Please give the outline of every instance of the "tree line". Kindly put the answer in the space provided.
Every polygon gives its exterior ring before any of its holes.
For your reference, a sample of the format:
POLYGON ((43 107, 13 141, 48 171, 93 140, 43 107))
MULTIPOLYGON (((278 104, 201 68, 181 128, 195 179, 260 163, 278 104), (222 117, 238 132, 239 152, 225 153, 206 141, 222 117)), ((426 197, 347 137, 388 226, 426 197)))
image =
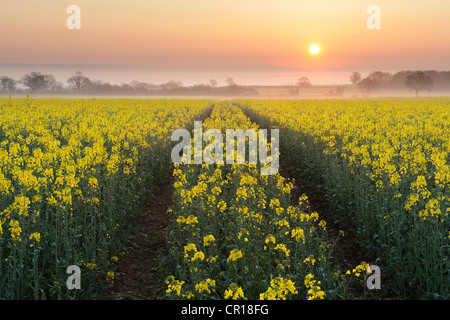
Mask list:
POLYGON ((438 90, 450 90, 450 71, 439 71, 431 70, 429 71, 401 71, 393 74, 388 72, 378 71, 372 71, 367 77, 362 78, 360 73, 355 71, 350 76, 350 80, 353 84, 358 86, 367 96, 376 89, 398 89, 407 88, 413 90, 418 97, 420 91, 426 90, 429 91, 433 89, 438 90))
POLYGON ((86 76, 80 70, 67 79, 65 84, 56 80, 53 74, 45 74, 38 72, 31 72, 22 76, 18 81, 6 76, 0 76, 0 89, 5 93, 34 93, 71 94, 71 93, 80 94, 178 94, 254 94, 254 89, 236 84, 232 78, 228 78, 224 81, 228 84, 219 88, 217 79, 212 79, 206 84, 197 84, 190 86, 183 86, 182 82, 174 80, 161 84, 153 84, 134 80, 129 83, 117 84, 113 84, 99 80, 93 80, 86 76))
MULTIPOLYGON (((224 95, 228 94, 237 95, 256 95, 255 89, 250 86, 244 86, 236 84, 233 78, 227 78, 224 86, 218 86, 218 82, 215 78, 204 84, 197 84, 190 86, 183 86, 183 82, 172 80, 160 85, 137 81, 120 84, 113 84, 99 80, 92 80, 79 71, 66 80, 65 84, 57 81, 52 74, 45 74, 38 72, 31 72, 24 75, 18 80, 5 76, 0 76, 0 90, 5 93, 40 93, 63 94, 129 94, 150 95, 173 94, 224 95)), ((393 74, 388 72, 378 71, 371 72, 367 77, 363 78, 359 72, 353 72, 350 76, 350 81, 359 87, 364 94, 368 96, 377 89, 395 89, 410 88, 418 96, 420 91, 433 89, 438 90, 450 90, 450 71, 432 71, 401 71, 393 74)), ((313 86, 307 77, 302 77, 297 80, 296 85, 289 85, 289 95, 298 96, 300 89, 313 86)), ((331 96, 342 96, 344 87, 337 87, 336 92, 327 92, 331 96)))

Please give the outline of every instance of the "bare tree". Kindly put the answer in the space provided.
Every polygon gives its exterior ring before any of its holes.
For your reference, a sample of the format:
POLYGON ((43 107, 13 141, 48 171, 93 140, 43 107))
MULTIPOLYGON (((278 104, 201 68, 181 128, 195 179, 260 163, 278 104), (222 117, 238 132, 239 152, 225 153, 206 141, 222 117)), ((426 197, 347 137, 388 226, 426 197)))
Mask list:
POLYGON ((234 79, 232 78, 227 78, 226 80, 226 84, 227 82, 229 86, 231 86, 235 84, 234 79))
POLYGON ((21 79, 21 83, 30 88, 32 92, 45 91, 49 90, 53 86, 57 83, 53 75, 49 74, 43 74, 39 72, 32 72, 28 74, 25 74, 21 79))
POLYGON ((430 91, 434 83, 433 79, 425 74, 423 71, 417 71, 407 76, 405 83, 406 86, 415 90, 416 96, 417 98, 420 90, 426 90, 430 91))
POLYGON ((358 72, 353 72, 350 76, 350 80, 354 85, 359 83, 361 80, 361 74, 358 72))
POLYGON ((217 80, 216 79, 212 79, 208 82, 210 82, 211 87, 213 87, 213 88, 217 86, 218 84, 217 80))
POLYGON ((379 83, 380 86, 392 80, 393 78, 392 74, 387 72, 378 71, 374 71, 369 74, 368 78, 373 80, 379 83))
POLYGON ((387 83, 393 79, 393 77, 391 73, 379 71, 372 71, 367 77, 363 79, 358 82, 358 87, 365 92, 366 96, 368 97, 371 91, 372 91, 387 83))
POLYGON ((311 82, 310 82, 309 78, 305 77, 300 77, 301 78, 297 79, 296 85, 300 88, 310 87, 311 86, 311 82))
POLYGON ((81 71, 77 71, 74 76, 70 77, 67 81, 68 84, 73 87, 76 88, 77 92, 80 93, 84 90, 91 86, 92 84, 91 80, 89 78, 85 77, 81 71))
POLYGON ((6 91, 13 92, 15 89, 17 82, 17 81, 13 79, 6 76, 2 76, 0 79, 0 83, 2 87, 3 90, 6 91))
POLYGON ((371 91, 379 87, 380 85, 380 83, 376 80, 375 79, 370 77, 367 77, 363 79, 358 83, 358 87, 362 89, 366 94, 367 98, 368 97, 371 91))

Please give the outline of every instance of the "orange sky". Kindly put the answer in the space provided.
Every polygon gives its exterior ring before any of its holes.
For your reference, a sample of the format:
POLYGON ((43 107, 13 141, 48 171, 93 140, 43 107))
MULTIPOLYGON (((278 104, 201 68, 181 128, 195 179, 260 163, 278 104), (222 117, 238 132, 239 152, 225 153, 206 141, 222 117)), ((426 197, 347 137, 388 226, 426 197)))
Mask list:
POLYGON ((347 73, 354 71, 367 72, 371 70, 397 71, 403 69, 449 69, 450 43, 450 1, 436 0, 421 1, 413 0, 342 0, 338 1, 322 0, 189 0, 74 0, 70 1, 62 0, 0 0, 0 70, 11 75, 30 71, 24 63, 35 69, 60 71, 62 77, 82 66, 86 74, 98 79, 128 82, 133 78, 156 83, 172 79, 205 83, 214 76, 223 84, 226 77, 234 77, 237 83, 288 83, 302 76, 308 76, 313 82, 349 82, 347 73), (66 26, 67 8, 71 3, 81 7, 81 30, 68 30, 66 26), (381 8, 381 30, 370 30, 366 27, 367 7, 374 4, 381 8), (313 43, 319 44, 322 51, 313 57, 307 49, 313 43), (127 68, 123 66, 142 66, 142 68, 127 68))

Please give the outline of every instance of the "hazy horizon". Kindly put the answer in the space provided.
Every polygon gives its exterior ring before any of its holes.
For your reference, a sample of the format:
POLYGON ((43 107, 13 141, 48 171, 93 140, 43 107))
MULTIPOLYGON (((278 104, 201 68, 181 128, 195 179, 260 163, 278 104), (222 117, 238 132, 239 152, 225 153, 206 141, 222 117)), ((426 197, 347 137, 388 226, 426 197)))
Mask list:
POLYGON ((353 70, 365 75, 374 70, 393 72, 404 70, 450 70, 448 59, 450 52, 450 31, 447 20, 450 12, 450 3, 436 0, 424 1, 380 1, 352 0, 333 2, 323 0, 307 1, 281 0, 276 2, 265 0, 229 1, 176 0, 128 1, 84 0, 55 2, 50 0, 31 2, 24 0, 8 1, 2 0, 0 27, 3 31, 0 35, 0 76, 5 75, 16 79, 32 71, 54 74, 56 79, 63 83, 78 70, 92 79, 121 84, 134 80, 158 84, 173 80, 180 81, 185 85, 208 83, 210 79, 216 79, 219 85, 225 85, 225 79, 231 77, 240 85, 287 85, 306 75, 313 84, 335 84, 350 83, 349 76, 353 70), (69 15, 66 10, 73 3, 81 8, 81 30, 69 30, 66 25, 69 15), (366 23, 371 14, 366 12, 368 7, 375 4, 380 8, 381 29, 370 30, 366 23), (319 54, 311 54, 308 49, 313 43, 320 46, 319 54))
MULTIPOLYGON (((92 80, 99 80, 116 84, 128 83, 134 80, 155 84, 162 84, 172 80, 181 81, 183 85, 208 84, 211 79, 217 80, 219 86, 227 86, 226 79, 232 77, 238 85, 285 85, 294 84, 301 75, 309 78, 313 84, 318 85, 350 83, 349 76, 352 71, 346 70, 324 70, 313 72, 302 72, 302 70, 288 67, 267 65, 227 66, 218 67, 214 66, 186 67, 182 68, 151 66, 121 65, 96 65, 74 64, 37 64, 15 63, 0 63, 1 76, 7 76, 19 80, 23 75, 34 71, 54 75, 57 81, 65 83, 67 79, 79 71, 92 80)), ((363 76, 373 70, 359 70, 363 76)), ((383 70, 381 71, 395 72, 403 70, 383 70)))

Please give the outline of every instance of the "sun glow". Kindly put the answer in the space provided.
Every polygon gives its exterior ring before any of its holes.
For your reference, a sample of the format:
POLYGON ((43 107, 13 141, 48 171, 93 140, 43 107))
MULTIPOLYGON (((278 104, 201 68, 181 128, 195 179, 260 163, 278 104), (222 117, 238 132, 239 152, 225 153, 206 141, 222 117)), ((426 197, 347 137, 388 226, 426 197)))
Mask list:
POLYGON ((320 50, 319 46, 317 45, 312 45, 310 48, 310 53, 316 55, 314 54, 318 54, 320 50))

